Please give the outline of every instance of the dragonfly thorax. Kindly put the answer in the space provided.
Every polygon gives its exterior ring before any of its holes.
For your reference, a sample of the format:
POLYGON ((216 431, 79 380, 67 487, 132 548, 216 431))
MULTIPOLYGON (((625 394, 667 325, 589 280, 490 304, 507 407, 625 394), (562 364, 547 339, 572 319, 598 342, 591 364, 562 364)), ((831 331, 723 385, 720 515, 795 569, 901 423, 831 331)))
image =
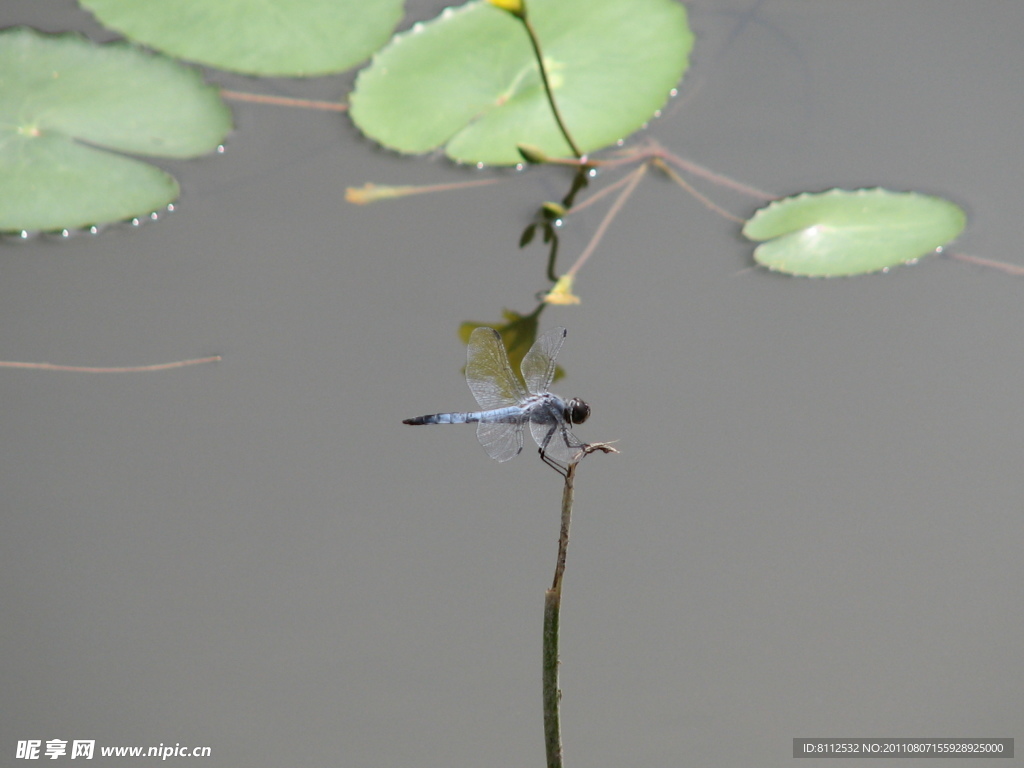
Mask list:
POLYGON ((573 424, 580 424, 584 422, 589 418, 591 411, 590 406, 585 402, 578 398, 572 398, 566 403, 566 407, 564 413, 566 420, 573 424))

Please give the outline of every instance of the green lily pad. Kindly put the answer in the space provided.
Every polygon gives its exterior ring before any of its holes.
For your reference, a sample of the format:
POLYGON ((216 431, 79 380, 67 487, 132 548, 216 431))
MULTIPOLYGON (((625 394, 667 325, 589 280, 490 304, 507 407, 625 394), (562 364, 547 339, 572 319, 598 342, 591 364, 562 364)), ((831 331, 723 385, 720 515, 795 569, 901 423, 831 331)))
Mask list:
POLYGON ((754 260, 770 269, 798 276, 845 276, 875 272, 918 259, 949 243, 962 232, 966 224, 966 213, 948 200, 918 193, 902 193, 879 189, 851 191, 835 189, 824 193, 804 194, 774 202, 756 212, 742 228, 747 239, 764 242, 755 249, 754 260))
POLYGON ((313 76, 343 71, 366 59, 386 41, 402 15, 402 0, 288 0, 284 3, 259 0, 79 0, 102 24, 116 30, 130 39, 176 57, 231 71, 262 76, 313 76))
MULTIPOLYGON (((553 118, 527 34, 519 20, 481 0, 475 0, 395 37, 358 76, 350 101, 352 119, 369 138, 402 153, 425 153, 443 146, 448 157, 461 162, 513 165, 522 161, 516 145, 530 144, 553 158, 572 155, 553 118)), ((609 146, 640 128, 662 107, 686 69, 693 41, 684 6, 672 0, 529 0, 527 11, 538 35, 558 107, 577 144, 585 153, 609 146)))
POLYGON ((135 153, 168 158, 192 157, 215 150, 231 128, 231 115, 214 88, 203 83, 199 73, 163 57, 146 53, 123 42, 99 46, 74 34, 50 36, 24 27, 0 32, 0 231, 72 229, 145 215, 172 202, 178 195, 177 181, 163 170, 117 153, 135 153))

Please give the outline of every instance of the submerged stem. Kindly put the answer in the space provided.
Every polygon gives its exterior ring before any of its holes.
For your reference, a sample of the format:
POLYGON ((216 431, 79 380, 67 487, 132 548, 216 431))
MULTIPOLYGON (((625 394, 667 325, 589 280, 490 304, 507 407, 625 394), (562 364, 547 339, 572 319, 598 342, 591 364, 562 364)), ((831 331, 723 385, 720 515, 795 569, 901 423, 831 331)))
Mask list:
POLYGON ((646 164, 641 164, 625 178, 629 180, 622 191, 603 218, 590 242, 580 256, 566 274, 573 277, 593 253, 611 222, 621 209, 625 202, 633 192, 647 168, 646 164))
POLYGON ((707 208, 717 214, 727 219, 739 224, 743 224, 745 219, 734 215, 715 203, 709 198, 701 193, 691 185, 677 172, 674 169, 659 158, 654 158, 651 162, 672 180, 705 206, 707 208))

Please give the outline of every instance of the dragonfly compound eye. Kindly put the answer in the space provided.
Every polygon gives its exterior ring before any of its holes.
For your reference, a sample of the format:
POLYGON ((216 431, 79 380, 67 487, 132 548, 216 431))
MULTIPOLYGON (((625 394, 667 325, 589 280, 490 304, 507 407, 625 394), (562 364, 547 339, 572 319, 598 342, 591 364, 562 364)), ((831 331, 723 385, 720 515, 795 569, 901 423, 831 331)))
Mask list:
POLYGON ((591 410, 589 405, 585 402, 577 398, 572 398, 567 405, 567 416, 569 421, 573 424, 580 424, 584 422, 589 418, 591 410))

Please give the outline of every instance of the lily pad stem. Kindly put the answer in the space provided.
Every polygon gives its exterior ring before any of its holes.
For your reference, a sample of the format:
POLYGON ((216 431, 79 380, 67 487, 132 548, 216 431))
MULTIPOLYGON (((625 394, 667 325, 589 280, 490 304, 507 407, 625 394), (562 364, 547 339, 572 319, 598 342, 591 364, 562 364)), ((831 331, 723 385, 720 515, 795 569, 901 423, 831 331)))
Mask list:
POLYGON ((557 105, 550 84, 538 38, 531 22, 528 17, 524 3, 521 14, 515 14, 522 22, 526 30, 536 57, 540 74, 552 112, 561 132, 577 159, 583 159, 583 154, 568 131, 557 105))

